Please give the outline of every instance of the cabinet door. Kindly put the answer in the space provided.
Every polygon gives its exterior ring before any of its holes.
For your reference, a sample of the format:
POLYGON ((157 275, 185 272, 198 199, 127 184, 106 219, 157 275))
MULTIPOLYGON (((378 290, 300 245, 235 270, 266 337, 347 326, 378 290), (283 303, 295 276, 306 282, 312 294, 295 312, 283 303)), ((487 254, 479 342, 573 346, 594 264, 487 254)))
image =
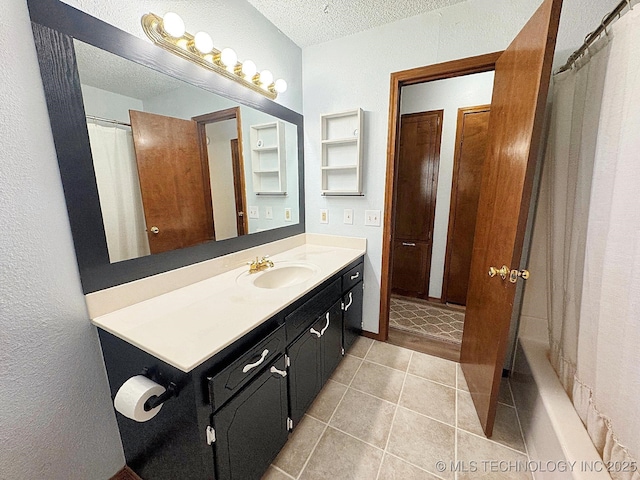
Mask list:
POLYGON ((343 355, 343 324, 341 302, 337 301, 329 310, 325 315, 323 326, 321 331, 322 357, 322 384, 326 382, 342 359, 343 355))
POLYGON ((281 356, 251 382, 212 417, 216 433, 215 447, 217 480, 259 480, 287 440, 288 435, 287 416, 287 379, 281 374, 286 372, 284 356, 281 356))
POLYGON ((345 352, 348 351, 362 331, 363 294, 363 282, 360 282, 344 295, 343 299, 344 311, 343 310, 344 333, 344 346, 345 352))
POLYGON ((324 317, 321 317, 296 340, 288 348, 288 354, 290 359, 289 376, 289 392, 291 415, 294 425, 298 423, 309 406, 322 387, 322 371, 321 338, 311 331, 319 332, 324 324, 324 317))

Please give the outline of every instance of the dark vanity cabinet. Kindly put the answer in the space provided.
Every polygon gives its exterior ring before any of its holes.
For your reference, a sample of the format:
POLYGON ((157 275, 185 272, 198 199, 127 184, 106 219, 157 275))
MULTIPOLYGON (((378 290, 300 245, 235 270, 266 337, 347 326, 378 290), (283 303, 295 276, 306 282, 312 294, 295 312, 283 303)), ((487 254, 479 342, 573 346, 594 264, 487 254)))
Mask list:
POLYGON ((166 401, 159 413, 147 422, 139 423, 116 413, 128 465, 144 480, 170 480, 178 478, 188 480, 259 480, 285 443, 291 430, 296 426, 359 333, 362 320, 362 257, 190 372, 182 372, 105 331, 99 331, 113 399, 122 384, 131 376, 145 374, 161 385, 175 384, 179 395, 166 401))
POLYGON ((268 363, 264 370, 213 416, 213 423, 216 435, 215 440, 215 461, 218 478, 235 480, 258 479, 278 453, 287 440, 289 432, 286 369, 285 355, 281 354, 275 361, 268 363))
POLYGON ((344 332, 343 339, 345 352, 349 350, 357 338, 362 332, 363 296, 364 285, 363 278, 363 263, 360 263, 342 276, 343 293, 342 304, 344 332))

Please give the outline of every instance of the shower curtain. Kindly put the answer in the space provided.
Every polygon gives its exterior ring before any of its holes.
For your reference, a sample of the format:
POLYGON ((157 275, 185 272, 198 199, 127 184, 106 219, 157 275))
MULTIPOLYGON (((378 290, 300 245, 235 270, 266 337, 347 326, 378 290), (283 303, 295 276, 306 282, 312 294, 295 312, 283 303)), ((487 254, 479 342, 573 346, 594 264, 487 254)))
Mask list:
POLYGON ((610 27, 573 69, 555 76, 550 136, 547 147, 543 179, 549 192, 548 231, 548 311, 551 360, 604 462, 613 462, 611 476, 615 479, 640 479, 634 460, 640 456, 640 6, 627 13, 610 27))
POLYGON ((120 126, 106 126, 89 123, 88 128, 100 202, 110 259, 111 263, 138 257, 150 254, 144 216, 131 130, 120 126))

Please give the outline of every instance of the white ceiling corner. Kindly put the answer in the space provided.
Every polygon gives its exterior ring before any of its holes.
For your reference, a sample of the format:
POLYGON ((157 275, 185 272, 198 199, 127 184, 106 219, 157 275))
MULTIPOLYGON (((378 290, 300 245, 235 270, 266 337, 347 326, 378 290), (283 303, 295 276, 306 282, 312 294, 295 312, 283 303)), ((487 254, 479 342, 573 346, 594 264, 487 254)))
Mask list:
POLYGON ((257 10, 295 43, 301 47, 322 43, 399 20, 459 3, 466 0, 248 0, 257 10))

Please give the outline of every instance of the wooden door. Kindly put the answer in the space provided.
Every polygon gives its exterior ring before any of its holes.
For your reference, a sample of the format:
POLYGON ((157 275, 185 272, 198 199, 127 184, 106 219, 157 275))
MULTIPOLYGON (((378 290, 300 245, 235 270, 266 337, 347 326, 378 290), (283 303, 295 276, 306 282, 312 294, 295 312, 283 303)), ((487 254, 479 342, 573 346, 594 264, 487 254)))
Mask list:
POLYGON ((248 232, 246 210, 244 171, 243 160, 240 151, 239 143, 238 139, 233 139, 230 141, 231 147, 231 154, 233 174, 235 200, 237 225, 237 236, 245 235, 248 232))
POLYGON ((489 266, 519 268, 535 168, 539 152, 542 127, 562 0, 545 0, 509 46, 497 60, 491 109, 487 155, 485 161, 475 235, 463 338, 461 350, 461 365, 481 423, 487 436, 491 436, 496 412, 497 397, 506 349, 516 287, 508 278, 503 280, 499 275, 492 278, 488 275, 489 266))
POLYGON ((454 158, 454 165, 445 263, 442 299, 447 303, 466 305, 467 294, 471 264, 471 259, 482 176, 482 170, 486 153, 490 106, 485 106, 462 108, 458 110, 458 116, 454 158))
POLYGON ((395 221, 393 234, 394 240, 392 288, 395 293, 427 298, 430 269, 440 151, 443 110, 433 111, 402 115, 401 119, 395 221))
POLYGON ((158 253, 199 244, 214 238, 213 219, 211 212, 211 194, 207 171, 203 165, 200 148, 197 122, 131 110, 130 115, 135 151, 150 249, 151 253, 158 253))

